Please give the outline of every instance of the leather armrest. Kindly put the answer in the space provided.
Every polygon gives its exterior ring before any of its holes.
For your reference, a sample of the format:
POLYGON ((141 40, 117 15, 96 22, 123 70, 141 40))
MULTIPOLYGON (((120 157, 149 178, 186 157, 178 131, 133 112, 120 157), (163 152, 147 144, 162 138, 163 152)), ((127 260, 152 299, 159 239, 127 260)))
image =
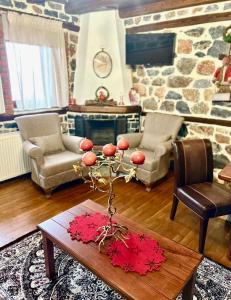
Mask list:
POLYGON ((64 134, 62 134, 62 140, 65 148, 70 151, 76 153, 80 154, 82 153, 80 149, 80 143, 83 139, 83 137, 76 136, 72 136, 64 134))
POLYGON ((42 149, 39 147, 35 145, 28 141, 24 141, 23 144, 23 148, 26 153, 30 158, 35 159, 38 164, 40 165, 44 162, 44 158, 42 149))
POLYGON ((117 141, 118 141, 122 138, 128 139, 127 140, 129 143, 129 148, 135 148, 139 146, 140 145, 143 134, 144 133, 129 133, 125 134, 121 134, 117 136, 117 141))

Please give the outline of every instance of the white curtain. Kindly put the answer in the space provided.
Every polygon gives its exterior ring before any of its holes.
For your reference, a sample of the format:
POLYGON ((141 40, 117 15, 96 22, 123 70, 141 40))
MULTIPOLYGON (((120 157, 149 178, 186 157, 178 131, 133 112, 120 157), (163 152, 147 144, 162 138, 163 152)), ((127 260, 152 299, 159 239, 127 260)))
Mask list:
POLYGON ((2 87, 2 83, 1 76, 0 77, 0 113, 5 113, 5 107, 3 93, 2 87))
POLYGON ((64 35, 61 22, 24 14, 21 15, 10 11, 4 18, 4 30, 7 48, 12 94, 13 100, 16 100, 18 110, 60 107, 68 105, 68 82, 64 35))

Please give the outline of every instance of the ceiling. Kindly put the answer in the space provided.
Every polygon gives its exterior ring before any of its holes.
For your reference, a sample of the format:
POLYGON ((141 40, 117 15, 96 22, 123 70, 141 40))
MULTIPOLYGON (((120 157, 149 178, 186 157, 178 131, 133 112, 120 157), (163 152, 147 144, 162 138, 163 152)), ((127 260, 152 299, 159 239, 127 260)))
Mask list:
POLYGON ((145 13, 149 13, 174 9, 209 3, 218 2, 218 0, 53 0, 57 2, 64 3, 65 1, 65 12, 72 14, 81 14, 95 11, 99 11, 111 9, 119 9, 120 14, 125 14, 132 15, 133 10, 133 15, 137 15, 145 13))
POLYGON ((66 9, 65 9, 67 13, 71 13, 80 14, 95 11, 106 10, 114 8, 120 9, 132 7, 144 4, 162 1, 160 0, 68 0, 68 1, 65 6, 66 9))

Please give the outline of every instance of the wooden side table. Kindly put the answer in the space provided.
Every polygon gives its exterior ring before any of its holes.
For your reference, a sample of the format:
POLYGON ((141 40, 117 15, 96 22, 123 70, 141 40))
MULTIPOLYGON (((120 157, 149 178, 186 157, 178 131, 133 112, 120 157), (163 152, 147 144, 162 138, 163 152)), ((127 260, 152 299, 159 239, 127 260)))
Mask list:
MULTIPOLYGON (((225 166, 220 172, 218 175, 218 178, 224 181, 231 187, 231 162, 225 166)), ((228 245, 228 256, 229 260, 231 260, 231 237, 228 245)), ((229 220, 231 220, 230 218, 229 216, 229 220)))

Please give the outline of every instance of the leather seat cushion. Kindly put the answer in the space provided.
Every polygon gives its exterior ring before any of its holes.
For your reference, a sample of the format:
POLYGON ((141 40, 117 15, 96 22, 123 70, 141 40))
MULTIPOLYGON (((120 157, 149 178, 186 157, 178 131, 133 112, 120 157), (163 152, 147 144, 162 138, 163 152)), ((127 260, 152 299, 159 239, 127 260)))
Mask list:
POLYGON ((187 206, 200 216, 209 218, 218 216, 222 215, 231 214, 231 193, 223 189, 219 184, 208 182, 198 183, 177 188, 176 192, 176 196, 187 206))
POLYGON ((78 154, 68 151, 64 151, 62 152, 50 155, 45 155, 44 158, 44 164, 41 165, 40 170, 40 174, 45 177, 47 177, 73 169, 73 165, 77 163, 81 159, 82 155, 78 154))
MULTIPOLYGON (((139 168, 146 170, 151 172, 157 169, 158 165, 158 161, 157 159, 154 151, 150 151, 145 149, 137 149, 143 152, 145 156, 145 161, 143 165, 139 165, 139 168)), ((123 161, 128 164, 130 164, 134 166, 130 160, 130 157, 133 152, 137 150, 135 149, 128 149, 130 150, 126 150, 124 153, 123 161)))

